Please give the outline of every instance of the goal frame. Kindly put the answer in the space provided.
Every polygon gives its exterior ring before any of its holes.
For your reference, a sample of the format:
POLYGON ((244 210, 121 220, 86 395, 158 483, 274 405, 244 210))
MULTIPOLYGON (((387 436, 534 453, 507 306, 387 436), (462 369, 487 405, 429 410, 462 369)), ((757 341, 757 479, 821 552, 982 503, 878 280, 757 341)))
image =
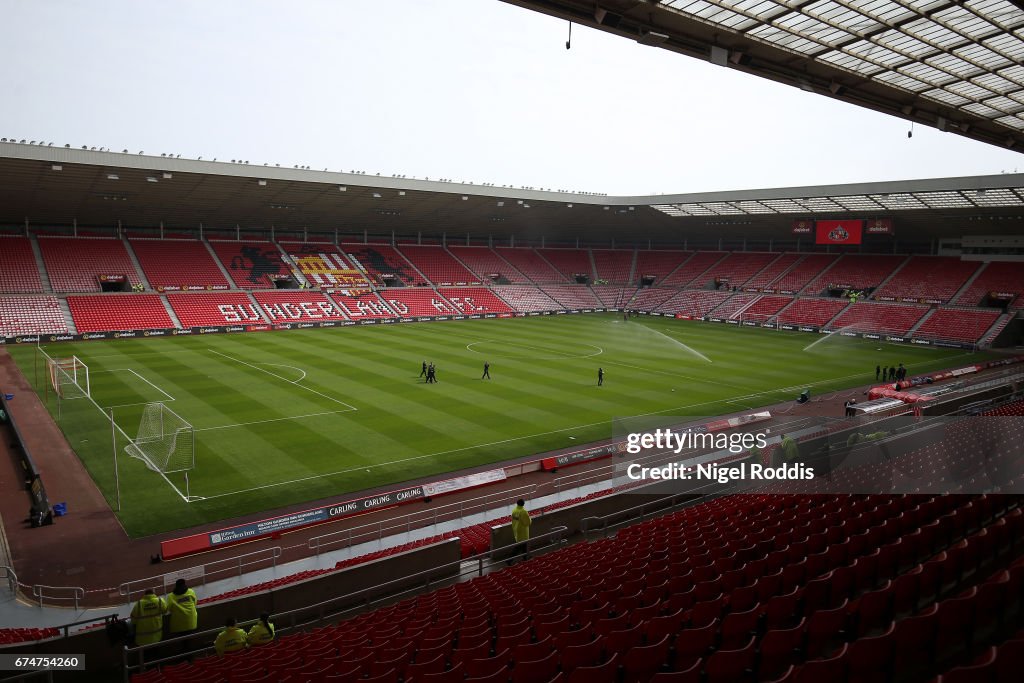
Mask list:
POLYGON ((50 385, 58 398, 66 400, 91 397, 90 379, 88 366, 76 356, 65 358, 54 358, 46 355, 50 385), (66 390, 68 386, 75 386, 81 392, 76 395, 67 395, 66 390))
POLYGON ((150 402, 145 404, 136 436, 125 448, 125 452, 132 457, 142 459, 150 469, 164 475, 179 472, 189 472, 195 468, 195 431, 193 425, 176 413, 163 402, 150 402), (188 434, 188 444, 184 459, 174 459, 173 455, 182 434, 188 434), (166 457, 161 463, 153 458, 153 453, 146 449, 151 444, 157 444, 157 448, 168 450, 166 457), (143 434, 154 410, 158 411, 157 422, 158 428, 155 434, 143 434))

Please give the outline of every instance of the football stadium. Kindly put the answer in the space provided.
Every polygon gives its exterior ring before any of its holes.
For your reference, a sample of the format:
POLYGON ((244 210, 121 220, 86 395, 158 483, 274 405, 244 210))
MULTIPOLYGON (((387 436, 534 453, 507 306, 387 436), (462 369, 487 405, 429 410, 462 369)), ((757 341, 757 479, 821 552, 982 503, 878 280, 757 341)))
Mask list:
MULTIPOLYGON (((798 162, 805 183, 708 190, 691 176, 669 193, 607 193, 165 153, 49 141, 0 138, 0 682, 69 680, 151 683, 494 683, 1017 682, 1024 660, 1024 175, 1007 169, 894 179, 885 169, 852 183, 798 162)), ((893 123, 903 143, 967 145, 962 167, 974 170, 971 158, 1018 159, 1024 138, 1024 6, 1002 0, 756 2, 489 0, 502 20, 556 31, 558 55, 632 47, 660 64, 700 63, 738 80, 893 123)), ((586 148, 636 150, 648 132, 610 120, 586 148)), ((550 112, 508 132, 524 138, 560 126, 550 112)), ((158 143, 191 115, 185 110, 145 129, 158 143)), ((724 141, 718 150, 740 166, 759 154, 724 141)), ((589 178, 587 160, 535 160, 589 178)), ((772 126, 752 124, 739 134, 774 146, 772 126)), ((505 51, 531 39, 514 31, 495 38, 505 51)), ((424 110, 446 106, 408 82, 424 110)), ((840 145, 859 134, 839 126, 825 133, 840 145)), ((822 148, 816 164, 843 165, 822 148)), ((471 25, 478 7, 454 10, 471 25)), ((680 133, 696 146, 701 131, 680 133)))

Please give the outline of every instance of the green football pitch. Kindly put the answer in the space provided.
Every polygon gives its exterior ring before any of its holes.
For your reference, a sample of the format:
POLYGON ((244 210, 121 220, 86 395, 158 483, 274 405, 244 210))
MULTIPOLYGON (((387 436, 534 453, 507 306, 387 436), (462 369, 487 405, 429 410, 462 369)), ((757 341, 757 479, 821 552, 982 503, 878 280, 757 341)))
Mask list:
POLYGON ((50 344, 41 349, 54 358, 78 357, 88 365, 92 398, 55 400, 41 353, 35 347, 21 346, 8 349, 42 397, 108 501, 115 506, 115 453, 120 494, 120 519, 130 536, 142 536, 521 456, 555 450, 610 437, 613 418, 648 414, 710 416, 791 399, 807 387, 813 394, 873 382, 875 364, 905 363, 912 374, 984 357, 959 350, 910 347, 838 336, 831 337, 656 318, 624 320, 614 313, 306 330, 274 333, 50 344), (186 485, 184 472, 160 475, 124 449, 138 434, 143 405, 161 401, 194 427, 196 460, 186 485), (419 377, 422 361, 436 363, 438 384, 425 384, 419 377), (484 361, 490 362, 491 381, 481 379, 484 361), (598 367, 605 369, 604 387, 597 387, 598 367))

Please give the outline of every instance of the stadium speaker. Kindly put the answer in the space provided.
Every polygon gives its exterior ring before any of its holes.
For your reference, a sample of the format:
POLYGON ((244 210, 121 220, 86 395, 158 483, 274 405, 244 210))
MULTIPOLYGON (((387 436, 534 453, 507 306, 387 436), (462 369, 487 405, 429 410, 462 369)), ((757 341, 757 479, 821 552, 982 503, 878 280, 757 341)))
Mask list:
POLYGON ((595 9, 594 15, 596 20, 599 24, 613 28, 617 28, 622 19, 622 16, 599 7, 595 9))

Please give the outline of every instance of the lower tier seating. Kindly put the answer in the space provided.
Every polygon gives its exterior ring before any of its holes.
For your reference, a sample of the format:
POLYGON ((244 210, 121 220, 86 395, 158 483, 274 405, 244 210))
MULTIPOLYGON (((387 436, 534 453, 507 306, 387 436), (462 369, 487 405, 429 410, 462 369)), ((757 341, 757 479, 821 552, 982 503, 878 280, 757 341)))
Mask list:
POLYGON ((781 296, 761 296, 758 300, 742 313, 741 317, 745 319, 756 319, 760 318, 766 320, 775 315, 793 300, 791 297, 781 296))
POLYGON ((535 286, 504 286, 494 288, 494 292, 513 307, 516 311, 523 312, 550 311, 560 309, 560 305, 535 286))
POLYGON ((460 311, 431 288, 399 288, 383 290, 380 294, 390 307, 403 317, 450 315, 456 314, 460 311))
POLYGON ((332 293, 328 296, 343 310, 349 319, 354 320, 392 319, 399 316, 375 293, 368 291, 357 294, 353 292, 346 293, 332 293))
POLYGON ((261 324, 266 322, 260 313, 259 309, 244 292, 223 292, 172 293, 165 295, 182 327, 192 327, 261 324))
POLYGON ((66 334, 69 330, 61 307, 56 297, 50 296, 26 296, 12 297, 0 296, 0 337, 10 337, 24 335, 51 334, 66 334))
POLYGON ((638 290, 633 287, 620 287, 596 285, 591 288, 603 307, 608 308, 624 308, 638 290))
POLYGON ((710 290, 684 290, 658 307, 661 312, 689 316, 693 318, 701 318, 732 296, 731 292, 710 290))
POLYGON ((928 307, 891 304, 880 304, 860 301, 842 312, 830 325, 831 329, 840 330, 847 329, 851 331, 888 334, 903 336, 929 311, 928 307))
POLYGON ((105 331, 125 331, 155 328, 170 328, 175 326, 167 313, 160 295, 144 294, 109 294, 88 296, 68 296, 67 301, 76 327, 79 333, 105 331))
POLYGON ((803 325, 823 326, 850 303, 841 299, 830 299, 802 298, 797 300, 780 313, 778 317, 780 323, 803 325))
POLYGON ((514 310, 504 301, 490 290, 485 288, 439 288, 439 293, 463 313, 468 315, 494 313, 510 313, 514 310))
POLYGON ((951 340, 970 343, 977 342, 993 324, 1000 314, 996 311, 986 311, 951 309, 936 309, 915 332, 915 337, 951 340))
POLYGON ((345 320, 344 314, 323 293, 307 290, 254 291, 253 296, 262 308, 264 314, 270 322, 275 324, 292 323, 309 323, 345 320))
POLYGON ((541 288, 544 293, 560 304, 558 308, 573 309, 589 309, 601 307, 601 303, 588 285, 548 285, 541 288))

